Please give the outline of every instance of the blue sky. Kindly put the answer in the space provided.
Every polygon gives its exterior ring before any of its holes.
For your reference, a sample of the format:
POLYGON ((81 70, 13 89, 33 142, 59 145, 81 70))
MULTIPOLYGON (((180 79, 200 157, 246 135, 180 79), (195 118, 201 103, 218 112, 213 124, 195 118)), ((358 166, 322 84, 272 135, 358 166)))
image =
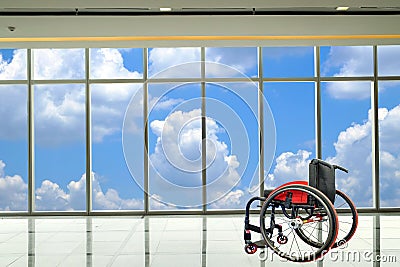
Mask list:
MULTIPOLYGON (((94 209, 143 209, 143 118, 141 96, 142 84, 93 84, 92 89, 92 167, 94 174, 94 209)), ((201 90, 200 84, 149 84, 149 128, 150 194, 161 202, 151 201, 151 209, 175 209, 175 205, 196 207, 201 199, 201 190, 195 187, 201 183, 201 170, 196 162, 201 146, 200 102, 201 90), (193 188, 176 188, 176 185, 193 188)), ((35 85, 35 162, 37 210, 85 210, 85 129, 84 84, 66 85, 35 85)), ((210 157, 207 173, 210 181, 217 181, 208 187, 209 208, 243 208, 247 199, 251 196, 258 176, 257 87, 250 83, 207 84, 207 149, 210 157)), ((370 115, 370 82, 322 82, 322 114, 323 158, 353 170, 348 176, 339 175, 337 186, 350 195, 359 206, 371 206, 371 164, 370 160, 371 126, 370 115), (360 185, 364 191, 360 196, 356 192, 360 185)), ((307 178, 309 160, 315 157, 315 115, 314 84, 309 82, 265 82, 264 96, 270 107, 275 121, 276 149, 272 166, 265 174, 267 187, 279 185, 290 180, 307 178)), ((0 198, 0 209, 26 210, 27 158, 26 85, 0 85, 0 122, 3 126, 0 131, 0 191, 4 192, 0 198), (9 203, 12 198, 21 202, 9 203)), ((380 122, 382 134, 382 165, 390 167, 381 170, 383 206, 400 205, 400 198, 388 203, 397 192, 390 186, 400 174, 400 149, 391 144, 398 143, 398 110, 400 95, 399 82, 381 82, 380 86, 380 122)), ((128 78, 137 79, 143 77, 143 49, 91 49, 90 78, 128 78)), ((314 77, 314 47, 263 48, 264 77, 314 77)), ((149 75, 164 78, 200 77, 200 63, 190 63, 200 61, 200 48, 149 48, 149 75)), ((206 65, 206 77, 255 77, 258 73, 257 48, 206 48, 206 60, 211 63, 206 65)), ((372 76, 372 47, 321 47, 321 72, 323 76, 372 76)), ((84 49, 50 50, 35 50, 35 79, 84 79, 84 49)), ((0 79, 25 79, 26 50, 1 50, 0 79)), ((399 46, 378 48, 379 70, 380 75, 400 75, 399 46)), ((271 142, 267 134, 264 142, 271 142)), ((271 154, 271 143, 266 152, 271 154)))

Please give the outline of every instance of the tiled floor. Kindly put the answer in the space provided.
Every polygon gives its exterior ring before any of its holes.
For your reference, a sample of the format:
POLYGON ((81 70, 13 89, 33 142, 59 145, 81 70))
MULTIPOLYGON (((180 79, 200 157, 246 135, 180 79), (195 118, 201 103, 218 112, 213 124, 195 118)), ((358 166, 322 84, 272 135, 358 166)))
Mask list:
POLYGON ((357 232, 346 248, 333 250, 327 254, 321 262, 313 262, 304 264, 288 262, 267 251, 267 261, 260 261, 259 254, 250 255, 244 254, 243 229, 243 216, 200 216, 120 217, 47 217, 25 218, 0 218, 0 266, 152 266, 173 267, 186 266, 192 267, 201 266, 245 266, 364 266, 400 266, 400 216, 384 216, 360 215, 357 232), (374 257, 381 257, 380 261, 373 261, 374 257))

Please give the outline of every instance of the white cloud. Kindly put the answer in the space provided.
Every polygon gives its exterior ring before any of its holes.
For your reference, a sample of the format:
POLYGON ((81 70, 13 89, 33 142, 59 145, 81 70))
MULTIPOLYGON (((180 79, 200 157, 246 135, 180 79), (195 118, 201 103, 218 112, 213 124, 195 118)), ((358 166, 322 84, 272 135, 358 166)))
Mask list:
POLYGON ((149 106, 153 108, 151 109, 156 111, 163 110, 170 110, 175 106, 180 103, 184 101, 182 98, 174 99, 176 98, 169 98, 165 96, 160 99, 155 97, 151 97, 149 106))
MULTIPOLYGON (((373 65, 372 54, 373 56, 372 46, 332 46, 330 50, 328 57, 323 63, 321 69, 322 76, 346 77, 373 76, 373 65)), ((367 82, 358 82, 344 81, 342 82, 327 83, 327 88, 328 92, 333 98, 342 99, 365 99, 370 97, 370 84, 367 82)))
MULTIPOLYGON (((84 140, 85 116, 85 95, 84 84, 80 85, 47 85, 35 86, 35 131, 38 144, 55 145, 84 140)), ((142 85, 114 84, 98 84, 91 86, 92 100, 93 140, 100 143, 106 136, 112 135, 120 131, 125 110, 128 102, 142 85)), ((34 54, 35 69, 34 79, 84 79, 84 49, 35 49, 34 54)), ((179 75, 187 77, 198 77, 200 68, 193 68, 193 64, 184 64, 171 69, 172 74, 164 70, 169 67, 188 62, 198 61, 200 57, 200 48, 154 48, 149 53, 150 75, 162 71, 161 76, 179 75)), ((2 116, 1 122, 4 126, 0 132, 0 137, 7 139, 22 138, 26 132, 26 101, 21 101, 28 96, 24 86, 21 90, 1 90, 0 109, 2 115, 10 113, 9 116, 2 116)), ((142 74, 135 71, 129 71, 124 65, 124 59, 118 49, 107 48, 91 50, 91 78, 141 78, 142 74)), ((15 50, 14 55, 10 61, 0 60, 0 78, 13 79, 27 78, 20 75, 26 71, 26 50, 15 50)), ((157 101, 156 109, 169 109, 180 103, 181 99, 160 99, 148 95, 150 107, 157 101)), ((219 61, 229 61, 232 50, 216 50, 210 49, 210 58, 219 61)), ((136 108, 137 120, 131 122, 130 129, 138 131, 141 127, 140 119, 144 115, 141 111, 142 101, 136 108)), ((241 60, 234 66, 244 71, 254 63, 241 60)), ((244 49, 245 54, 252 49, 244 49)), ((225 72, 229 68, 223 68, 225 72)))
POLYGON ((19 175, 9 176, 5 174, 5 170, 6 164, 0 159, 0 211, 27 211, 27 185, 19 175))
MULTIPOLYGON (((86 184, 85 179, 86 175, 84 173, 78 181, 72 180, 67 186, 68 191, 66 192, 56 183, 49 181, 50 180, 43 181, 41 187, 36 190, 36 206, 38 210, 85 210, 86 200, 85 201, 86 191, 86 184)), ((93 193, 93 209, 100 210, 135 210, 143 208, 143 200, 132 198, 125 199, 120 197, 118 192, 114 188, 109 188, 104 192, 102 188, 97 174, 93 173, 93 179, 92 183, 93 193)))
POLYGON ((85 91, 83 86, 79 85, 55 85, 49 86, 38 86, 35 91, 35 133, 36 140, 38 144, 48 146, 64 144, 79 141, 83 142, 85 137, 85 91))
POLYGON ((209 208, 216 209, 229 209, 238 208, 243 209, 244 205, 243 201, 245 200, 244 197, 245 194, 243 190, 238 189, 227 192, 216 192, 217 195, 223 196, 222 198, 217 201, 212 203, 209 208))
MULTIPOLYGON (((79 180, 71 180, 67 186, 67 190, 62 189, 60 185, 49 180, 42 181, 41 185, 35 191, 36 196, 35 203, 36 210, 41 211, 61 211, 86 210, 86 176, 84 173, 79 180)), ((5 168, 6 164, 0 159, 0 210, 7 211, 27 211, 28 198, 27 194, 28 186, 22 178, 18 175, 10 176, 5 174, 5 168)), ((102 188, 97 174, 93 173, 94 178, 92 182, 93 190, 93 208, 99 210, 134 210, 143 209, 143 199, 125 198, 120 197, 118 192, 114 188, 109 188, 104 192, 102 188)))
MULTIPOLYGON (((154 76, 158 78, 180 78, 178 77, 187 78, 200 77, 201 66, 200 61, 200 54, 201 52, 199 48, 153 48, 149 53, 149 77, 154 76)), ((209 64, 206 64, 206 75, 209 77, 233 77, 244 76, 239 73, 246 73, 252 69, 256 69, 257 63, 257 52, 256 48, 252 47, 250 48, 207 48, 206 55, 206 60, 209 64)))
POLYGON ((18 50, 14 50, 12 60, 10 61, 5 60, 2 55, 0 52, 0 80, 17 80, 26 79, 27 70, 26 65, 27 61, 27 57, 26 50, 24 49, 16 49, 18 50))
POLYGON ((267 188, 274 188, 288 182, 296 180, 308 180, 308 165, 312 159, 310 157, 312 153, 308 151, 302 150, 298 150, 297 153, 289 152, 285 152, 280 155, 276 158, 276 164, 271 174, 268 174, 265 178, 265 184, 267 188))
MULTIPOLYGON (((338 170, 336 180, 337 188, 343 191, 351 197, 357 206, 372 206, 372 195, 371 146, 372 142, 371 131, 371 110, 367 120, 361 123, 354 123, 340 133, 337 140, 334 144, 336 154, 332 157, 326 159, 328 162, 346 167, 349 171, 348 175, 338 170)), ((399 142, 400 130, 400 105, 399 105, 390 110, 383 108, 379 109, 380 163, 381 198, 383 206, 398 206, 400 203, 400 197, 397 191, 400 180, 399 172, 400 166, 400 146, 399 142)), ((288 152, 283 153, 276 158, 277 163, 275 169, 266 177, 266 181, 267 186, 275 187, 286 182, 299 179, 303 177, 308 178, 308 164, 310 160, 311 152, 300 150, 296 153, 288 152)))
POLYGON ((378 74, 382 76, 385 76, 400 75, 400 66, 399 62, 400 54, 400 46, 398 45, 393 45, 391 46, 378 46, 378 74))
POLYGON ((249 73, 247 72, 253 69, 256 69, 257 65, 257 49, 253 47, 246 48, 244 47, 226 48, 207 48, 206 53, 206 61, 209 61, 222 64, 228 66, 224 67, 218 64, 206 64, 206 75, 210 77, 230 77, 245 76, 239 73, 249 73))
POLYGON ((347 99, 358 100, 369 99, 371 96, 371 82, 364 82, 344 81, 338 82, 331 82, 325 83, 326 89, 329 95, 335 99, 347 99))
POLYGON ((135 99, 140 99, 139 103, 134 103, 131 110, 133 121, 129 121, 129 128, 134 132, 139 132, 140 129, 143 122, 143 102, 141 98, 142 94, 141 91, 142 85, 120 84, 100 84, 92 86, 92 134, 94 142, 102 142, 105 137, 121 132, 125 112, 131 98, 135 95, 135 99))
POLYGON ((70 195, 65 192, 59 185, 48 180, 44 180, 39 188, 36 189, 36 200, 35 202, 36 206, 36 210, 43 211, 43 210, 48 211, 68 211, 73 210, 69 203, 70 195))
POLYGON ((34 79, 85 79, 85 68, 84 49, 33 49, 34 69, 34 79))
MULTIPOLYGON (((322 64, 321 71, 323 76, 348 77, 373 76, 373 53, 372 46, 341 46, 343 47, 332 46, 330 50, 328 57, 322 64)), ((342 82, 335 82, 327 83, 327 91, 333 98, 340 99, 357 99, 355 100, 368 99, 370 96, 371 86, 371 82, 360 82, 344 81, 342 82)), ((400 66, 398 63, 398 55, 400 55, 400 46, 378 46, 378 75, 385 76, 396 75, 400 75, 400 66)), ((383 91, 386 87, 391 86, 387 83, 380 83, 379 90, 383 91)), ((399 83, 393 83, 392 86, 399 83)))
POLYGON ((149 53, 149 77, 156 76, 157 78, 190 77, 200 77, 200 63, 195 65, 191 64, 182 64, 185 63, 192 62, 196 62, 200 61, 200 48, 152 48, 149 53))
POLYGON ((21 85, 0 85, 0 126, 0 139, 5 140, 10 140, 27 139, 27 86, 21 85))
POLYGON ((349 76, 369 76, 373 75, 373 53, 372 46, 331 46, 328 57, 322 64, 322 74, 326 75, 334 70, 334 77, 349 76))
MULTIPOLYGON (((152 167, 151 172, 153 175, 151 181, 152 194, 162 196, 162 201, 180 206, 192 206, 201 205, 201 172, 202 168, 201 159, 201 112, 199 108, 188 112, 176 111, 172 113, 163 121, 155 120, 150 123, 150 128, 157 137, 157 141, 150 157, 152 167), (185 196, 186 192, 193 192, 193 196, 185 196)), ((219 139, 218 134, 221 130, 215 121, 210 118, 206 118, 207 140, 207 159, 206 164, 208 165, 207 174, 207 197, 210 202, 218 199, 229 193, 236 184, 240 182, 240 176, 237 170, 239 163, 235 155, 230 155, 227 145, 219 139)), ((227 205, 220 201, 220 205, 227 205)))
POLYGON ((91 61, 91 67, 90 74, 91 78, 98 79, 105 79, 110 78, 117 79, 115 78, 132 79, 137 79, 142 78, 142 74, 136 71, 129 71, 124 65, 124 60, 122 55, 119 49, 107 48, 102 48, 100 49, 91 49, 90 59, 91 61))
MULTIPOLYGON (((35 86, 35 128, 36 140, 39 145, 51 146, 84 140, 85 118, 85 90, 83 85, 41 85, 35 86)), ((105 136, 111 135, 121 130, 122 121, 127 104, 134 93, 138 90, 141 85, 123 84, 118 85, 112 84, 91 85, 92 96, 93 141, 102 141, 105 136)), ((84 78, 84 49, 39 49, 34 51, 35 65, 35 79, 57 79, 61 78, 78 79, 84 78)), ((0 119, 1 126, 0 135, 2 139, 9 139, 22 138, 26 136, 27 112, 27 86, 8 85, 7 88, 0 88, 0 111, 2 115, 0 119)), ((123 58, 117 49, 99 49, 93 51, 91 59, 92 71, 96 78, 140 78, 141 74, 127 70, 123 64, 123 58)), ((26 50, 15 50, 14 55, 10 62, 0 59, 0 79, 21 79, 21 73, 26 72, 26 50)))

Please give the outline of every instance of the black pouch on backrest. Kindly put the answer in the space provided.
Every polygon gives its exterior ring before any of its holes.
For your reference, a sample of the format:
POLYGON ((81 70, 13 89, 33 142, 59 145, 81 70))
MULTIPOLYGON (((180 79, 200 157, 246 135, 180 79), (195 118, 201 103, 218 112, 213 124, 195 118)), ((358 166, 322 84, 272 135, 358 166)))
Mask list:
POLYGON ((321 160, 317 159, 313 159, 309 165, 309 185, 319 190, 327 196, 334 205, 334 203, 336 190, 335 185, 335 168, 330 164, 321 160))

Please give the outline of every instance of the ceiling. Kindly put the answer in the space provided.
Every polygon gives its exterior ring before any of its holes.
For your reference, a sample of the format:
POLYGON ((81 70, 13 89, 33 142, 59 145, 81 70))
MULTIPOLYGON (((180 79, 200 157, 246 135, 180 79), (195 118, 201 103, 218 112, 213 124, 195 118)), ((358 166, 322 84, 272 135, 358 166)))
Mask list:
POLYGON ((112 47, 179 46, 197 46, 276 45, 375 44, 400 44, 400 0, 362 0, 347 1, 331 0, 255 0, 251 1, 235 0, 172 0, 168 1, 152 0, 141 1, 137 0, 10 0, 0 0, 0 47, 91 47, 108 46, 112 47), (338 6, 349 6, 348 11, 336 11, 338 6), (171 11, 159 11, 164 7, 171 8, 171 11))
POLYGON ((87 14, 91 12, 116 13, 160 13, 160 7, 168 7, 172 8, 172 13, 181 14, 195 12, 207 14, 214 13, 233 12, 248 14, 261 14, 265 12, 285 13, 286 12, 332 13, 337 12, 335 7, 342 6, 349 6, 348 13, 357 12, 369 13, 378 12, 395 13, 400 11, 400 1, 396 0, 326 0, 251 0, 244 1, 242 0, 170 0, 166 1, 154 0, 62 0, 2 0, 0 6, 0 11, 4 13, 32 13, 36 12, 41 13, 62 12, 74 14, 78 9, 78 14, 87 14))

